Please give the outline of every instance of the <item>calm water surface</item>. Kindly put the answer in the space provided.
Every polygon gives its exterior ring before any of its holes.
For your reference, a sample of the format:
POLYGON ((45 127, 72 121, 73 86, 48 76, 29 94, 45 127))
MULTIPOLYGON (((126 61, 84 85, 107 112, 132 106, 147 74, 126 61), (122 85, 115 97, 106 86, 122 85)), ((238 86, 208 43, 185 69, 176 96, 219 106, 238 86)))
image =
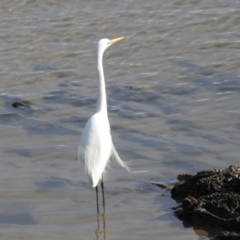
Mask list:
POLYGON ((240 1, 194 1, 165 0, 101 1, 44 1, 0 1, 0 134, 0 239, 56 239, 60 240, 65 239, 175 239, 192 240, 210 234, 198 228, 185 228, 182 223, 173 216, 172 209, 176 204, 165 191, 151 185, 151 181, 168 182, 174 180, 179 173, 186 172, 193 173, 205 169, 224 168, 232 164, 239 164, 240 146, 240 69, 240 1), (130 174, 114 165, 105 186, 107 207, 105 216, 96 217, 95 191, 88 185, 83 163, 77 164, 77 150, 80 134, 88 117, 95 111, 97 86, 96 59, 96 42, 103 37, 113 38, 127 35, 127 39, 108 49, 105 55, 104 63, 109 107, 109 114, 114 142, 123 160, 131 160, 132 169, 137 171, 148 170, 148 173, 130 174), (30 104, 31 109, 15 109, 10 105, 16 101, 22 101, 30 104))

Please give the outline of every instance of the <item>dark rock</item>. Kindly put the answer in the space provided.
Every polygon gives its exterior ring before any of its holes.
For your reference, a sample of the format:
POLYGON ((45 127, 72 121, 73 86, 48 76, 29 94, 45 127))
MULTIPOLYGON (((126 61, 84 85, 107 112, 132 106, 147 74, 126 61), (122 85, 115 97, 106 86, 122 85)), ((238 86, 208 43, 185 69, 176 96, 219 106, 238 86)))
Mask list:
POLYGON ((172 189, 172 186, 166 184, 155 182, 151 182, 151 184, 155 185, 163 189, 170 190, 172 189))
POLYGON ((197 174, 193 176, 188 174, 183 174, 177 177, 182 180, 175 185, 172 189, 171 193, 173 198, 184 198, 188 196, 192 196, 197 198, 203 196, 218 192, 231 192, 231 191, 240 193, 240 167, 231 166, 225 170, 216 170, 212 171, 210 170, 198 172, 197 174))
POLYGON ((190 222, 194 225, 210 226, 224 231, 214 238, 212 239, 220 240, 224 239, 233 240, 240 239, 240 167, 232 166, 224 170, 216 170, 212 171, 210 170, 198 172, 196 175, 182 174, 177 178, 180 180, 171 190, 172 197, 176 199, 182 199, 182 203, 174 210, 179 219, 190 222))
POLYGON ((31 107, 27 104, 20 102, 14 102, 12 105, 12 107, 17 108, 21 108, 21 109, 25 108, 29 108, 31 107))
POLYGON ((189 221, 195 224, 205 225, 228 230, 233 230, 238 231, 240 224, 240 195, 235 193, 215 193, 210 195, 204 196, 197 199, 190 196, 184 199, 182 203, 182 209, 176 213, 180 219, 189 221))

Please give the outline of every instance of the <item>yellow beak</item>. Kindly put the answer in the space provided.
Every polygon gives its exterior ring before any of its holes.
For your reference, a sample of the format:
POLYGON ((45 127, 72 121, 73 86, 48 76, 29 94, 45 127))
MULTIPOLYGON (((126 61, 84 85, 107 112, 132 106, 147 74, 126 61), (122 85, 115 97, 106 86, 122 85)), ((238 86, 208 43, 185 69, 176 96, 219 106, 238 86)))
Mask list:
POLYGON ((120 41, 124 39, 124 37, 119 37, 121 38, 118 38, 110 40, 109 44, 111 45, 120 41))

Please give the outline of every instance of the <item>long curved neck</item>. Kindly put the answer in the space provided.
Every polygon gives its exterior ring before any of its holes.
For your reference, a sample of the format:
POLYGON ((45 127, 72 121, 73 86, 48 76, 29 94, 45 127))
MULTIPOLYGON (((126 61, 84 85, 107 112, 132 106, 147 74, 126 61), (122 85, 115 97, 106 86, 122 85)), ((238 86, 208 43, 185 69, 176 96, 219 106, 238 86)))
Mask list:
POLYGON ((99 50, 98 51, 98 66, 99 84, 98 96, 97 103, 97 112, 103 112, 107 113, 107 106, 106 91, 104 75, 103 66, 103 51, 99 50))

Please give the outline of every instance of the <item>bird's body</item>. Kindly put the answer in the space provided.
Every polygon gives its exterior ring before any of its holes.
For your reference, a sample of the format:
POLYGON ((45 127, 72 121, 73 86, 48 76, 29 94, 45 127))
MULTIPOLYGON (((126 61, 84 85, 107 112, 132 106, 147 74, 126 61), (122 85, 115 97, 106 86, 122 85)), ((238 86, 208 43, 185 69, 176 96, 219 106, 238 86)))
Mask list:
POLYGON ((110 130, 110 126, 108 118, 107 107, 107 102, 104 75, 102 61, 104 51, 112 44, 118 42, 124 38, 118 38, 111 40, 107 39, 103 39, 99 41, 98 46, 98 64, 99 86, 97 104, 97 109, 95 114, 89 118, 83 131, 81 135, 79 147, 78 152, 78 160, 84 160, 85 164, 85 170, 88 176, 89 183, 96 188, 97 205, 97 209, 99 213, 98 202, 98 185, 101 180, 102 191, 103 195, 103 205, 104 203, 104 196, 103 175, 109 162, 111 158, 115 159, 119 164, 121 166, 125 168, 129 171, 128 166, 122 161, 117 152, 112 141, 110 130))
POLYGON ((101 179, 102 179, 102 175, 111 156, 112 150, 112 138, 111 138, 109 122, 106 114, 101 112, 97 112, 88 120, 84 129, 81 136, 79 150, 80 155, 83 151, 81 150, 84 149, 85 167, 85 172, 87 173, 89 182, 93 187, 96 187, 101 179))

